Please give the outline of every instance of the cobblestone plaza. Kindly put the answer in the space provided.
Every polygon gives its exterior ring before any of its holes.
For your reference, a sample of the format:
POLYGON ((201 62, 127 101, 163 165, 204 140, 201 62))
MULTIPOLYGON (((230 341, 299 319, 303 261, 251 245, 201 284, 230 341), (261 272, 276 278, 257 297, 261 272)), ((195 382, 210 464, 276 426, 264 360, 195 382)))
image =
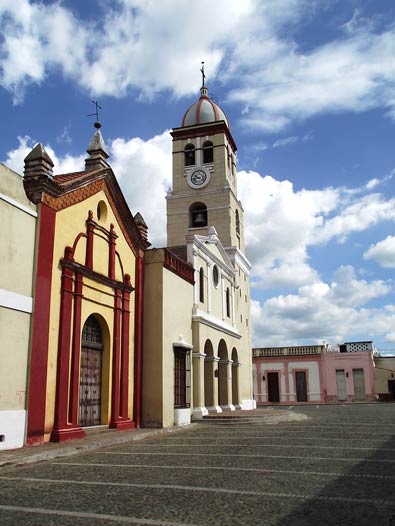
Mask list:
POLYGON ((388 526, 395 524, 394 472, 395 454, 395 404, 379 404, 295 407, 291 411, 308 417, 303 420, 273 424, 264 423, 265 408, 255 412, 253 417, 203 422, 176 432, 53 460, 16 467, 3 467, 0 471, 0 526, 16 525, 35 526, 61 525, 108 526, 119 524, 164 525, 298 525, 365 525, 388 526))

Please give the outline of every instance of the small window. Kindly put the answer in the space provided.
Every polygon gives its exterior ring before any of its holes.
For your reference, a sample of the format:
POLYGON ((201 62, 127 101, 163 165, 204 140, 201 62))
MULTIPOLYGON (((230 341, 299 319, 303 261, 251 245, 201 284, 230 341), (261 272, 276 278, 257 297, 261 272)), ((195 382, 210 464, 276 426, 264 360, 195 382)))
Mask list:
POLYGON ((107 217, 107 208, 106 203, 102 200, 98 202, 97 209, 97 217, 98 221, 103 222, 105 222, 107 217))
POLYGON ((226 290, 226 313, 227 317, 230 317, 230 292, 228 287, 226 290))
POLYGON ((213 143, 210 141, 206 141, 203 145, 203 163, 212 163, 213 161, 213 143))
POLYGON ((190 351, 180 347, 174 347, 174 408, 186 408, 190 407, 190 392, 191 378, 190 355, 190 351))
POLYGON ((219 274, 218 267, 215 265, 214 264, 213 271, 213 281, 215 288, 217 288, 219 283, 219 274))
POLYGON ((236 208, 235 214, 236 228, 236 232, 239 237, 240 235, 240 222, 239 213, 237 209, 236 208))
POLYGON ((204 303, 204 271, 202 267, 201 267, 199 271, 199 301, 203 303, 204 303))
POLYGON ((190 143, 185 146, 184 153, 184 158, 185 166, 190 166, 195 165, 195 148, 193 144, 190 143))
POLYGON ((190 228, 201 228, 207 226, 207 206, 203 203, 195 203, 191 205, 189 210, 190 214, 190 228))
POLYGON ((229 148, 230 147, 226 146, 227 158, 227 164, 229 170, 231 166, 230 156, 229 149, 229 148))

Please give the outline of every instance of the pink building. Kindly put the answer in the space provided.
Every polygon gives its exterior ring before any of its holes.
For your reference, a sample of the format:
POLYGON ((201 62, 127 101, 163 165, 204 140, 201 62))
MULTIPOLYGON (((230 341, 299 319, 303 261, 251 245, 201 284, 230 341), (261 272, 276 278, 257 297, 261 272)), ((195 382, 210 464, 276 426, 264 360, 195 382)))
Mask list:
POLYGON ((313 346, 282 347, 253 349, 253 379, 254 397, 258 405, 278 403, 287 405, 291 403, 325 403, 325 396, 323 384, 321 357, 325 349, 325 345, 311 345, 313 346))
POLYGON ((323 375, 325 380, 326 402, 332 402, 375 401, 374 382, 374 364, 371 350, 351 352, 328 352, 322 354, 322 361, 323 375))
POLYGON ((258 405, 309 403, 322 403, 375 401, 374 382, 374 366, 371 347, 360 351, 361 346, 355 345, 363 342, 353 342, 340 346, 341 352, 329 352, 326 345, 265 348, 259 348, 253 349, 253 375, 254 397, 258 405))

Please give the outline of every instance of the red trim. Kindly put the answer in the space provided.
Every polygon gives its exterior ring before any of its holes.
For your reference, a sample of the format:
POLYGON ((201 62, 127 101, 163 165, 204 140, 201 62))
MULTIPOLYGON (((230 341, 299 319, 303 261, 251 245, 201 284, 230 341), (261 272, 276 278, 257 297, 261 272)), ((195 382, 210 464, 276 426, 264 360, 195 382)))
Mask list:
POLYGON ((29 379, 28 398, 27 445, 34 445, 42 442, 44 438, 48 356, 49 331, 50 323, 50 308, 54 239, 56 216, 56 212, 44 204, 39 204, 38 247, 36 257, 36 279, 34 295, 34 307, 32 319, 32 332, 29 379))
POLYGON ((114 280, 115 278, 115 268, 116 246, 116 242, 117 236, 114 229, 114 225, 112 224, 110 225, 109 240, 109 255, 108 276, 109 278, 114 280))
MULTIPOLYGON (((54 426, 51 435, 51 440, 57 442, 72 438, 79 438, 85 436, 85 432, 77 425, 69 425, 69 396, 70 362, 71 328, 72 315, 73 293, 73 281, 74 275, 72 270, 65 266, 62 269, 61 302, 60 311, 59 334, 56 389, 55 412, 54 426)), ((73 261, 71 247, 66 247, 65 252, 65 259, 73 261)), ((74 313, 73 327, 76 321, 76 313, 74 313)), ((73 369, 76 367, 73 363, 73 369)))
POLYGON ((120 413, 120 354, 121 308, 121 291, 117 288, 114 292, 114 315, 113 338, 113 349, 112 372, 112 389, 111 412, 110 428, 116 428, 120 413))
POLYGON ((74 300, 73 336, 72 343, 71 370, 70 377, 70 390, 69 413, 69 421, 78 426, 78 417, 79 409, 78 405, 79 397, 80 367, 81 345, 81 316, 82 306, 83 278, 78 272, 75 275, 74 300))
POLYGON ((93 220, 93 212, 90 210, 88 214, 88 218, 86 223, 87 225, 87 232, 86 255, 86 259, 85 264, 89 269, 93 270, 93 244, 94 232, 95 224, 93 220))
POLYGON ((135 360, 134 364, 135 366, 134 401, 134 414, 133 419, 135 423, 136 427, 140 427, 142 403, 142 357, 143 335, 143 313, 144 301, 143 297, 144 285, 144 260, 143 255, 141 252, 136 259, 136 272, 135 295, 135 360))
MULTIPOLYGON (((122 312, 121 359, 121 390, 120 397, 121 417, 126 418, 128 417, 128 400, 129 368, 129 343, 130 321, 130 292, 124 289, 122 300, 123 308, 122 312)), ((130 276, 126 274, 124 280, 125 284, 130 285, 130 276)))

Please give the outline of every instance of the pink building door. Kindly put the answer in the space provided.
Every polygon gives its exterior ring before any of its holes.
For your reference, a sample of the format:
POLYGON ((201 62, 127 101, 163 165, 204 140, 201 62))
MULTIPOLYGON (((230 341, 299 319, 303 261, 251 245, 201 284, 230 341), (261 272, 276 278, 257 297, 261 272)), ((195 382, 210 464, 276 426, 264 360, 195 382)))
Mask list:
POLYGON ((304 371, 297 371, 295 374, 296 383, 296 387, 297 401, 300 402, 307 402, 307 389, 306 372, 304 371))
POLYGON ((267 374, 268 390, 268 401, 274 403, 276 403, 280 401, 279 387, 279 376, 277 372, 270 372, 267 374))
POLYGON ((359 368, 357 369, 353 369, 354 394, 355 401, 365 401, 366 399, 365 381, 363 368, 359 368))
POLYGON ((346 388, 345 377, 345 373, 344 369, 336 369, 336 374, 337 396, 337 400, 340 401, 345 401, 346 399, 346 388))

